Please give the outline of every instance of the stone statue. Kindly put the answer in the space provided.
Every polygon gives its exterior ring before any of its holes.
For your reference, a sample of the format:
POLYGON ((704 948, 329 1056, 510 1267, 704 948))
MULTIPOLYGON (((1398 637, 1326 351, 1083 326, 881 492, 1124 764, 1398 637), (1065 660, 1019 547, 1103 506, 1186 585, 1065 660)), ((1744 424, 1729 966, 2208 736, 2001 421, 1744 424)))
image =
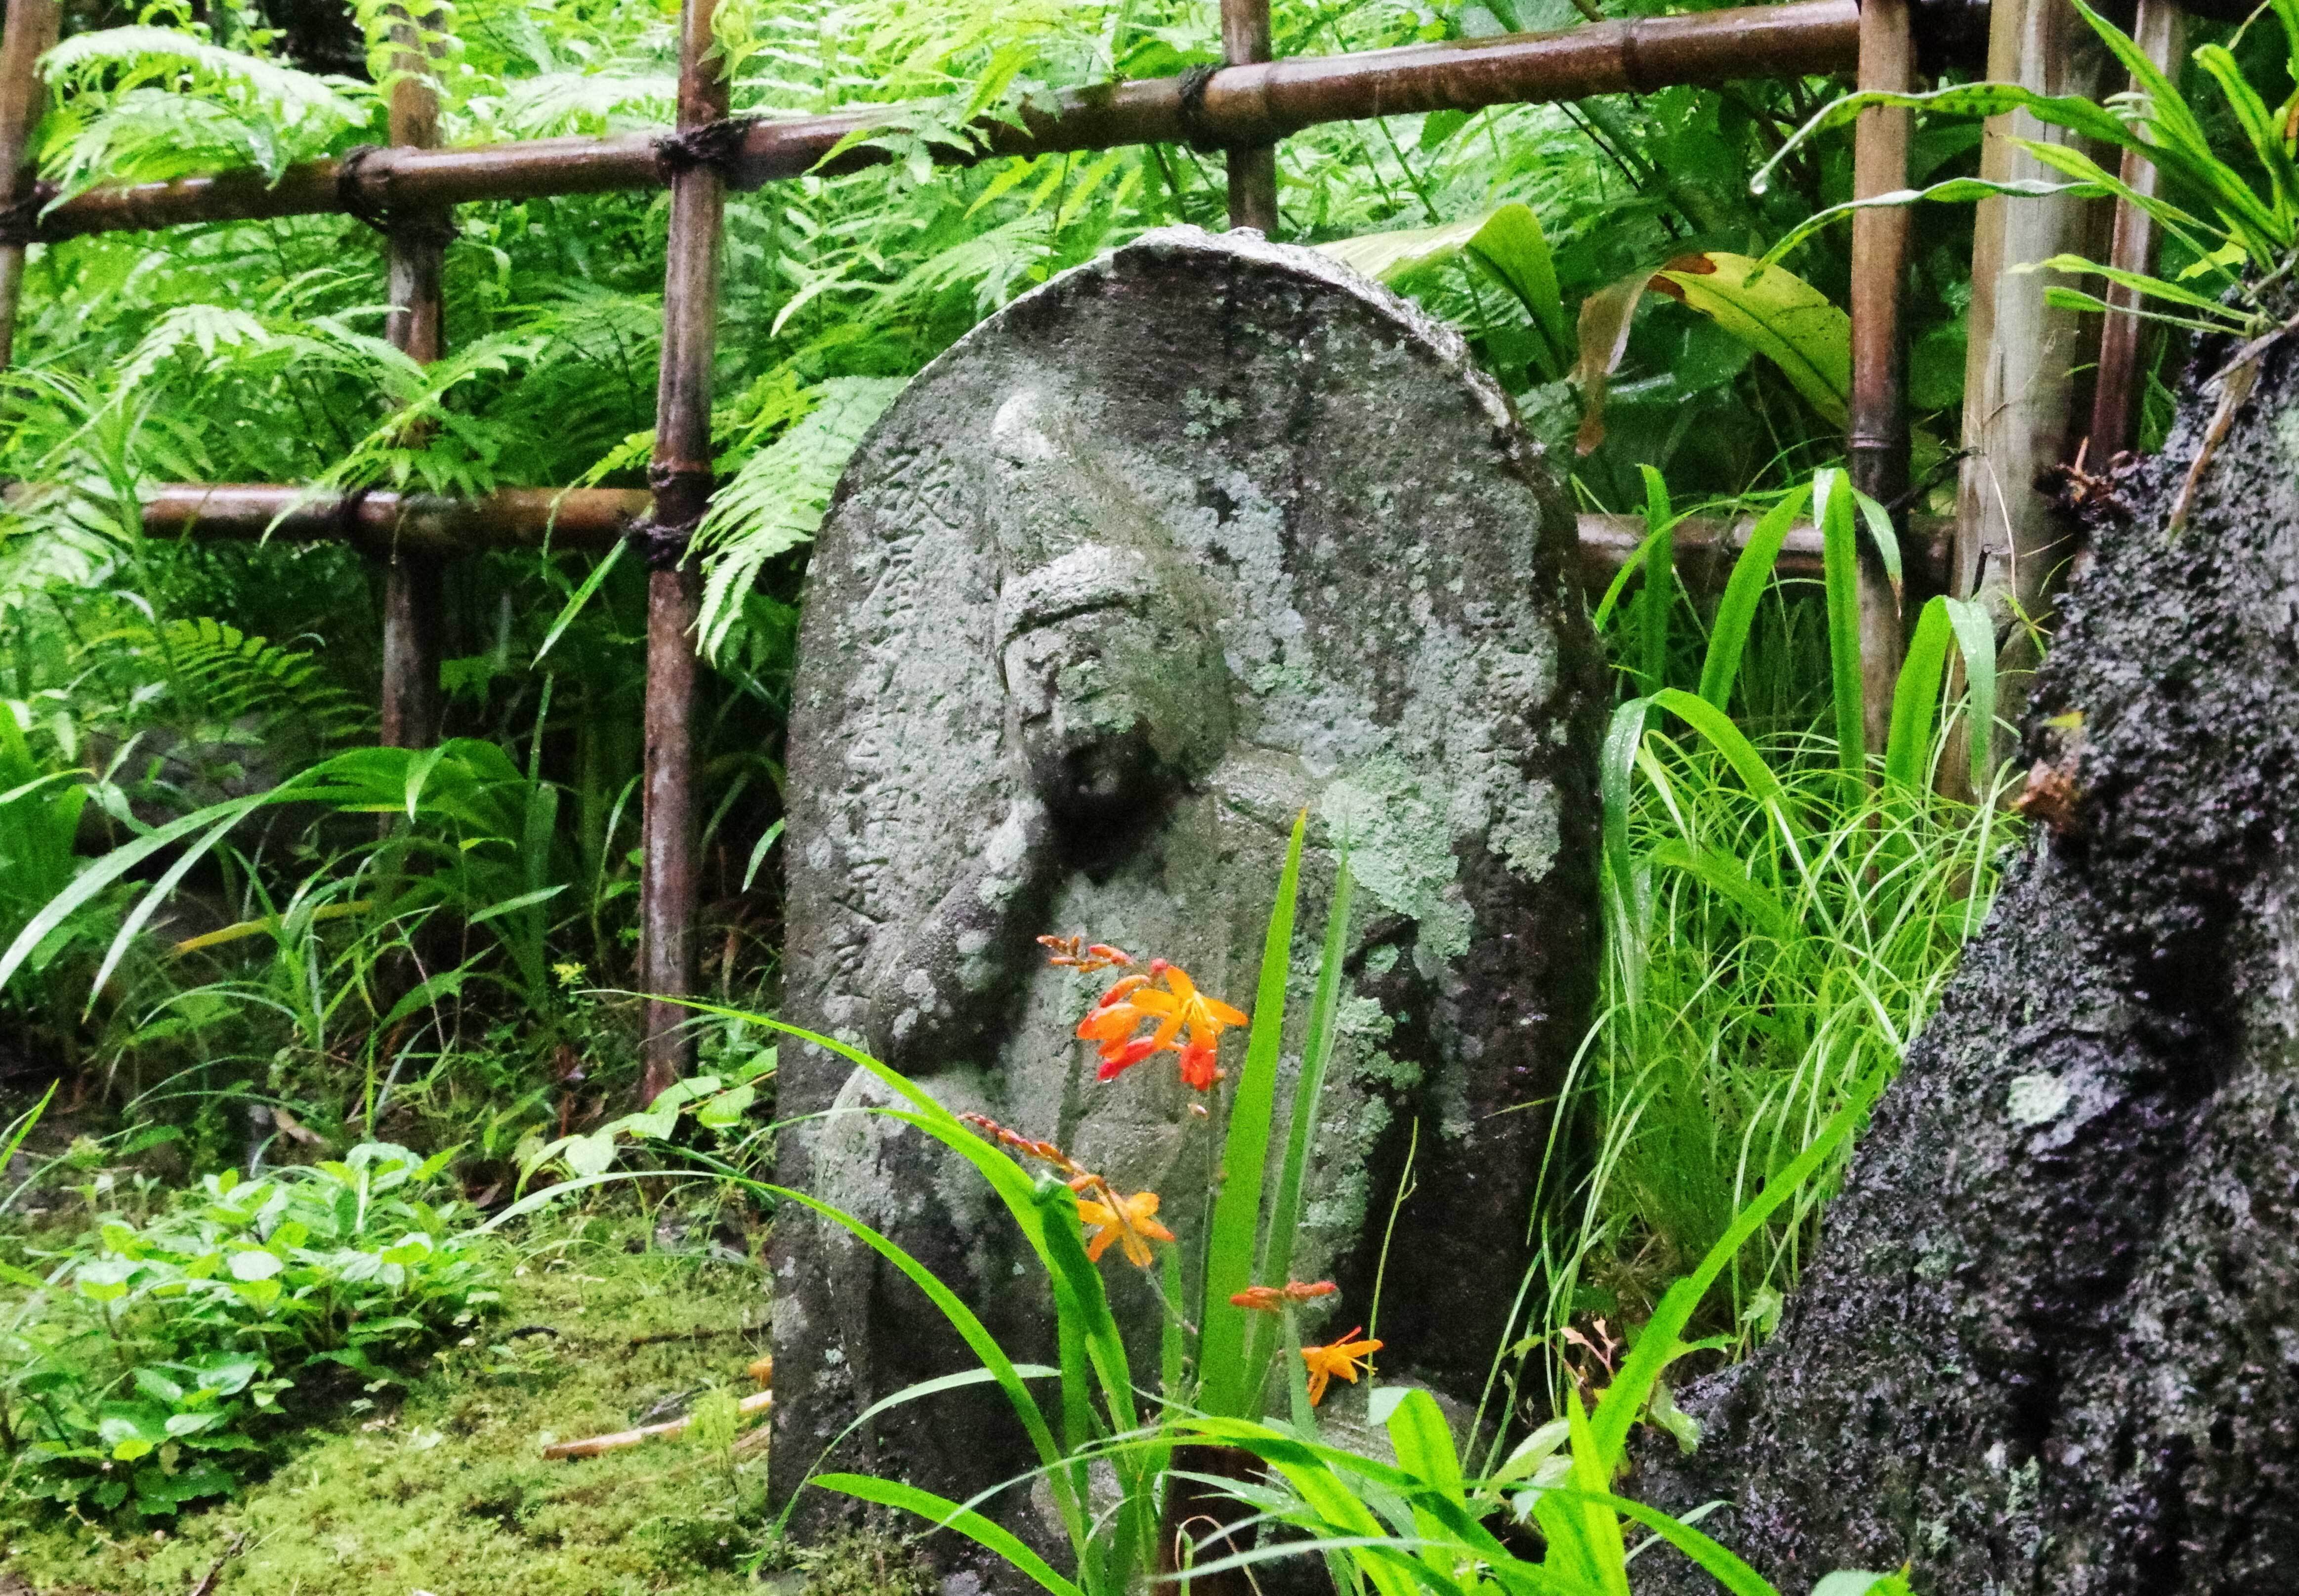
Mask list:
MULTIPOLYGON (((1312 814, 1288 1032, 1299 1032, 1341 846, 1359 883, 1341 1013, 1295 1275, 1339 1280, 1334 1332, 1371 1318, 1377 1272, 1385 1378, 1414 1376, 1473 1399, 1508 1324, 1555 1099, 1589 1019, 1597 977, 1598 679, 1573 573, 1573 520, 1498 389, 1472 368, 1461 340, 1394 295, 1312 251, 1180 228, 1161 231, 1017 300, 922 372, 867 438, 841 485, 812 562, 789 743, 788 1018, 870 1049, 952 1106, 1055 1141, 1125 1192, 1157 1191, 1184 1250, 1200 1243, 1216 1148, 1174 1068, 1136 1068, 1105 1084, 1073 1030, 1102 984, 1047 964, 1038 936, 1076 934, 1177 962, 1215 995, 1249 1006, 1287 835, 1298 812, 1312 814)), ((1050 1294, 977 1175, 909 1129, 859 1110, 883 1100, 875 1084, 820 1048, 784 1048, 779 1115, 823 1115, 784 1132, 781 1177, 889 1233, 967 1298, 1016 1357, 1047 1355, 1050 1294)), ((786 1211, 775 1234, 776 1490, 788 1493, 869 1402, 975 1360, 915 1287, 831 1225, 786 1211)), ((832 1466, 901 1477, 959 1498, 1028 1470, 1032 1454, 992 1386, 897 1408, 837 1448, 832 1466)), ((1114 1253, 1103 1266, 1144 1369, 1156 1369, 1157 1297, 1114 1253)), ((1026 1488, 988 1509, 1035 1538, 1026 1488)))

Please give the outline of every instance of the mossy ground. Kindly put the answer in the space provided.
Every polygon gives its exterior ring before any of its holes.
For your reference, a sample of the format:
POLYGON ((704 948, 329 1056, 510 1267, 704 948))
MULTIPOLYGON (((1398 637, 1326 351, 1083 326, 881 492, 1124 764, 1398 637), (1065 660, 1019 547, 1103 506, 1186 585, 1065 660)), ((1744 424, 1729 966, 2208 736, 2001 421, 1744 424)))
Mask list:
POLYGON ((577 1462, 544 1460, 544 1443, 628 1428, 661 1399, 714 1386, 752 1390, 744 1367, 765 1351, 765 1297, 760 1270, 694 1229, 694 1251, 661 1250, 643 1221, 593 1218, 551 1225, 521 1239, 502 1313, 468 1344, 445 1349, 418 1378, 295 1442, 276 1469, 237 1500, 187 1515, 161 1534, 132 1534, 57 1519, 9 1522, 0 1591, 53 1596, 184 1596, 216 1568, 207 1596, 617 1596, 813 1590, 827 1596, 914 1588, 909 1556, 890 1542, 789 1552, 769 1544, 764 1451, 673 1439, 577 1462))

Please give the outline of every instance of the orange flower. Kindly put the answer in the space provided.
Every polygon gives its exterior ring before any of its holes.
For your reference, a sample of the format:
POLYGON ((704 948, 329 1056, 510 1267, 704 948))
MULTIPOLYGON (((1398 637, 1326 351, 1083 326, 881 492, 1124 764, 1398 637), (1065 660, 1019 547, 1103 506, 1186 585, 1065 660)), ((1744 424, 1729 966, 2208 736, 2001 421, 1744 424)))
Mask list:
POLYGON ((1081 1196, 1076 1206, 1082 1224, 1088 1228, 1087 1249, 1089 1259, 1097 1263, 1112 1241, 1117 1241, 1128 1261, 1140 1268, 1148 1268, 1153 1261, 1150 1241, 1172 1242, 1176 1238, 1154 1218, 1160 1204, 1158 1193, 1146 1192, 1122 1198, 1104 1183, 1096 1182, 1099 1200, 1081 1196))
POLYGON ((1233 1295, 1230 1300, 1233 1306, 1258 1311, 1276 1313, 1287 1303, 1299 1303, 1334 1293, 1338 1288, 1332 1280, 1314 1283, 1290 1282, 1282 1287, 1256 1285, 1233 1295))
POLYGON ((1101 1063, 1097 1078, 1105 1082, 1159 1051, 1178 1052, 1182 1079, 1195 1090, 1209 1091, 1221 1077, 1216 1066, 1219 1035, 1225 1027, 1247 1024, 1245 1014, 1200 992, 1184 970, 1161 959, 1150 961, 1147 975, 1127 975, 1113 985, 1076 1028, 1078 1037, 1097 1043, 1101 1063))
POLYGON ((1217 1084, 1223 1073, 1216 1068, 1217 1043, 1207 1036, 1193 1036, 1180 1051, 1178 1064, 1179 1074, 1184 1084, 1199 1092, 1208 1092, 1217 1084))
POLYGON ((1106 943, 1086 943, 1082 935, 1068 936, 1042 935, 1036 941, 1050 950, 1049 961, 1052 966, 1072 968, 1086 972, 1112 968, 1127 968, 1135 961, 1121 950, 1106 943))
POLYGON ((1378 1340, 1357 1340, 1363 1334, 1361 1326, 1332 1344, 1303 1347, 1300 1351, 1308 1369, 1307 1393, 1312 1406, 1321 1403, 1331 1378, 1337 1377, 1353 1384, 1357 1378, 1358 1364, 1385 1344, 1378 1340))
POLYGON ((1025 1157, 1037 1160, 1053 1166, 1067 1175, 1097 1180, 1058 1146, 1049 1142, 1030 1138, 981 1114, 967 1112, 958 1117, 1004 1147, 1025 1157))

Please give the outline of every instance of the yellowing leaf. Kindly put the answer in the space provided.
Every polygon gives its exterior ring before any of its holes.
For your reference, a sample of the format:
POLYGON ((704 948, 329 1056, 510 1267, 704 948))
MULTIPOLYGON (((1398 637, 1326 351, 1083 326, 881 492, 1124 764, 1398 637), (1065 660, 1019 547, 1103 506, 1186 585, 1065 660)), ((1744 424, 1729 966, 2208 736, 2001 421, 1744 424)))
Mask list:
POLYGON ((1649 283, 1647 274, 1642 269, 1585 298, 1578 315, 1579 359, 1572 378, 1583 392, 1584 413, 1575 443, 1576 453, 1585 456, 1598 447, 1604 436, 1603 413, 1606 382, 1623 357, 1637 305, 1649 283))
POLYGON ((1801 395, 1830 422, 1842 427, 1847 420, 1851 362, 1849 317, 1810 285, 1779 265, 1765 266, 1752 257, 1712 250, 1677 258, 1653 276, 1649 287, 1681 300, 1775 363, 1801 395))

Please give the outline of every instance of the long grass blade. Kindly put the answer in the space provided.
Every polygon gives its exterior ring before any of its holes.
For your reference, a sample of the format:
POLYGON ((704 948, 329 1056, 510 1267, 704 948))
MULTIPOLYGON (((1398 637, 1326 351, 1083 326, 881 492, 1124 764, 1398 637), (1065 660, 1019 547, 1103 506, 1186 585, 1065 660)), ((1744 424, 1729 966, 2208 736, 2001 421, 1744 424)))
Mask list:
POLYGON ((1729 712, 1730 697, 1756 614, 1789 530, 1811 497, 1809 484, 1784 495, 1753 527, 1747 544, 1738 557, 1713 623, 1699 687, 1699 696, 1718 710, 1729 712))
POLYGON ((836 1473, 815 1475, 809 1483, 876 1504, 903 1509, 939 1527, 950 1529, 980 1543, 1054 1596, 1085 1596, 1079 1587, 1059 1575, 1020 1539, 984 1516, 940 1496, 909 1484, 860 1475, 836 1473))
MULTIPOLYGON (((1721 1544, 1682 1521, 1647 1505, 1606 1492, 1589 1498, 1594 1503, 1639 1524, 1688 1557, 1734 1596, 1780 1596, 1777 1588, 1721 1544)), ((1560 1493, 1575 1497, 1584 1495, 1577 1487, 1559 1487, 1560 1493)))
POLYGON ((1860 1085, 1795 1160, 1767 1183, 1763 1192, 1741 1208, 1730 1226, 1693 1272, 1670 1286, 1590 1417, 1591 1436, 1599 1459, 1616 1467, 1623 1458, 1627 1435, 1664 1368, 1685 1349, 1680 1336, 1710 1287, 1765 1221, 1818 1171, 1860 1122, 1884 1083, 1880 1074, 1860 1085))
POLYGON ((1222 1184, 1210 1222, 1199 1363, 1203 1380, 1202 1404, 1209 1413, 1241 1417, 1261 1393, 1247 1388, 1246 1349, 1248 1312, 1229 1300, 1252 1284, 1268 1154, 1300 863, 1307 818, 1306 810, 1296 820, 1266 936, 1245 1065, 1232 1102, 1221 1168, 1222 1184))
POLYGON ((1840 766, 1854 776, 1864 775, 1866 761, 1860 621, 1859 570, 1854 493, 1848 478, 1840 470, 1827 470, 1815 478, 1813 494, 1822 532, 1824 579, 1832 694, 1840 766))
POLYGON ((1641 675, 1647 694, 1667 686, 1667 663, 1676 584, 1672 535, 1675 523, 1669 492, 1660 471, 1650 464, 1640 465, 1646 493, 1645 513, 1648 529, 1643 594, 1640 604, 1641 675))
MULTIPOLYGON (((1286 1151, 1270 1213, 1263 1259, 1257 1275, 1257 1283, 1282 1286, 1289 1279, 1324 1084, 1334 1043, 1355 879, 1345 854, 1339 866, 1308 1020, 1306 1043, 1289 1121, 1286 1151)), ((1280 1348, 1266 1316, 1257 1316, 1248 1326, 1248 1379, 1249 1392, 1257 1395, 1266 1390, 1268 1367, 1280 1348)))

